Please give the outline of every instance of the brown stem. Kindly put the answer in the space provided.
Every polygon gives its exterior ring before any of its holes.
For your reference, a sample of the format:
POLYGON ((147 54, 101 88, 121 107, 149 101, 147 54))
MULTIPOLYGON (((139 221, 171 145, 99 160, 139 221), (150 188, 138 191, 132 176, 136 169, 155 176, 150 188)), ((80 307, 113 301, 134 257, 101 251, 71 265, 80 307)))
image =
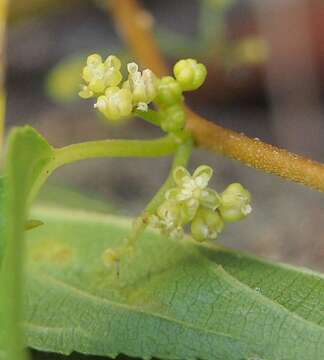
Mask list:
POLYGON ((123 36, 134 53, 134 55, 143 66, 149 66, 152 71, 158 76, 162 76, 168 73, 168 69, 155 38, 151 30, 153 18, 136 0, 116 0, 112 1, 108 0, 109 7, 113 14, 116 20, 116 26, 121 32, 123 36))
MULTIPOLYGON (((247 165, 282 177, 288 180, 300 183, 320 191, 324 191, 324 165, 320 163, 265 143, 259 140, 253 139, 210 122, 188 109, 188 127, 192 134, 198 146, 211 150, 242 162, 247 165)), ((133 51, 135 56, 144 65, 150 67, 159 77, 168 73, 167 67, 158 47, 150 27, 140 20, 146 13, 137 0, 114 0, 112 4, 113 13, 118 24, 127 43, 133 51)))
POLYGON ((263 142, 257 139, 252 139, 244 135, 210 122, 196 114, 191 112, 189 117, 188 126, 194 136, 196 142, 200 147, 220 153, 233 159, 241 161, 247 165, 279 176, 288 180, 300 183, 320 191, 324 191, 324 165, 320 163, 295 154, 263 142))

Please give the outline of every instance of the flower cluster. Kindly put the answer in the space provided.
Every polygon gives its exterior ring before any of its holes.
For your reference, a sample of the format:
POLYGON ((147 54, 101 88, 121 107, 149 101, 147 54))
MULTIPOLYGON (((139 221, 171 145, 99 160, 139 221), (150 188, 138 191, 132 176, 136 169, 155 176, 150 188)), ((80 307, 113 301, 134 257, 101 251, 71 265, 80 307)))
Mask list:
POLYGON ((84 67, 82 76, 85 84, 79 94, 83 98, 97 97, 97 101, 94 107, 100 111, 108 120, 116 121, 130 116, 133 110, 137 108, 146 111, 150 102, 154 99, 157 94, 159 80, 150 69, 146 69, 142 72, 139 71, 136 63, 130 63, 127 65, 128 77, 124 82, 121 70, 121 61, 115 56, 110 54, 104 62, 101 56, 97 54, 93 54, 88 57, 86 66, 84 67))
POLYGON ((150 224, 169 236, 178 237, 183 235, 183 227, 191 222, 191 233, 193 238, 198 241, 215 240, 223 230, 225 222, 232 222, 240 220, 246 217, 252 210, 250 203, 251 199, 251 195, 241 184, 235 183, 228 186, 223 193, 219 194, 207 186, 211 177, 212 177, 213 171, 209 166, 203 165, 198 167, 192 175, 183 167, 178 167, 173 171, 173 176, 176 187, 172 188, 166 192, 164 201, 155 214, 150 217, 150 224))
POLYGON ((121 62, 116 56, 112 55, 108 56, 104 62, 101 56, 97 54, 88 56, 86 65, 83 70, 82 76, 85 83, 79 93, 82 98, 86 98, 96 97, 97 101, 94 106, 97 109, 109 120, 116 121, 130 116, 136 110, 147 112, 149 104, 154 101, 159 109, 160 127, 167 132, 176 132, 180 131, 184 128, 186 116, 183 104, 184 99, 183 94, 184 91, 194 90, 201 86, 205 80, 207 73, 205 66, 192 59, 181 60, 176 63, 173 70, 174 76, 166 76, 159 79, 155 75, 150 69, 146 69, 141 72, 135 62, 127 64, 128 77, 124 81, 121 71, 121 62))

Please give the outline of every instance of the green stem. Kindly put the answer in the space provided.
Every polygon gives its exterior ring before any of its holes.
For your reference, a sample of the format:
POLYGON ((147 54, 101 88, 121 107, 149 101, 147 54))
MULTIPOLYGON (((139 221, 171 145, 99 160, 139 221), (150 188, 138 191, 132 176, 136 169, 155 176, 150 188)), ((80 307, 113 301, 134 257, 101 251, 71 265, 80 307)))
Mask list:
POLYGON ((161 116, 159 112, 149 109, 147 111, 135 110, 135 115, 136 115, 142 119, 154 125, 159 126, 160 126, 161 122, 161 116))
POLYGON ((64 165, 79 161, 93 158, 114 157, 157 157, 170 155, 175 152, 182 140, 172 135, 169 135, 156 140, 110 140, 92 141, 75 144, 54 150, 54 156, 52 160, 44 169, 33 185, 29 195, 29 203, 34 199, 41 187, 54 170, 64 165))
POLYGON ((145 229, 147 225, 147 220, 148 216, 155 213, 157 209, 161 204, 164 200, 165 192, 169 189, 174 186, 173 174, 173 170, 178 166, 182 166, 186 167, 191 155, 193 147, 193 141, 190 136, 182 145, 180 145, 175 155, 170 172, 168 177, 162 186, 149 203, 142 214, 139 218, 135 220, 132 231, 128 237, 126 247, 127 250, 133 248, 137 240, 140 235, 145 229))
POLYGON ((6 233, 8 241, 6 253, 1 269, 1 293, 2 291, 0 304, 3 312, 0 317, 3 334, 1 343, 5 355, 4 359, 11 360, 26 360, 29 358, 24 347, 23 333, 21 328, 23 289, 23 269, 25 249, 24 248, 24 242, 22 236, 24 229, 19 225, 23 223, 25 214, 21 211, 18 218, 14 220, 20 223, 16 227, 12 222, 6 226, 11 229, 6 233))
POLYGON ((185 143, 179 146, 175 154, 171 169, 168 177, 162 186, 156 194, 151 200, 147 206, 145 210, 146 213, 154 213, 159 205, 163 202, 165 193, 168 189, 175 185, 173 178, 173 171, 176 167, 181 166, 186 167, 189 161, 192 152, 193 146, 193 141, 190 137, 185 143))
POLYGON ((24 275, 23 270, 25 254, 24 227, 27 212, 26 201, 26 191, 24 181, 21 187, 20 179, 17 175, 16 166, 11 160, 13 157, 14 145, 8 148, 8 154, 5 173, 7 174, 6 194, 3 208, 4 212, 5 226, 1 233, 6 244, 5 255, 1 265, 0 282, 1 287, 0 292, 0 324, 1 344, 0 348, 4 350, 4 359, 9 360, 27 360, 29 357, 24 347, 24 341, 21 320, 22 322, 24 275))

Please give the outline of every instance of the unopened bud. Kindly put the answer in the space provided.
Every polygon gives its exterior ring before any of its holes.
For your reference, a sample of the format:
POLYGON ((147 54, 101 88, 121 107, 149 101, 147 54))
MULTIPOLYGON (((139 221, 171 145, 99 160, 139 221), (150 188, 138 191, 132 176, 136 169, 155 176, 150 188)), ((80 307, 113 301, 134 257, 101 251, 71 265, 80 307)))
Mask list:
POLYGON ((206 78, 207 74, 206 67, 202 64, 193 59, 185 59, 178 61, 175 65, 173 69, 175 77, 178 82, 183 90, 186 91, 194 90, 200 87, 204 82, 206 78))
POLYGON ((248 190, 245 189, 241 184, 237 183, 232 183, 234 184, 229 185, 221 195, 221 205, 219 209, 221 215, 224 220, 228 222, 233 222, 238 221, 244 218, 251 213, 252 209, 250 204, 251 200, 251 195, 248 190))

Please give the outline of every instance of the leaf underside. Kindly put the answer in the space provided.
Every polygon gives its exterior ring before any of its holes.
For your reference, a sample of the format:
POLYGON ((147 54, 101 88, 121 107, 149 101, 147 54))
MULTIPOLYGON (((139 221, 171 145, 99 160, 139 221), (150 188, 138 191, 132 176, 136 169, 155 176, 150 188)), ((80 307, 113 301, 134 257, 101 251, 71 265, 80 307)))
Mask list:
POLYGON ((121 260, 120 277, 116 277, 115 269, 107 269, 101 259, 104 249, 118 247, 130 228, 129 221, 121 218, 91 213, 39 207, 33 211, 34 218, 40 218, 47 224, 28 233, 28 255, 25 304, 25 328, 28 345, 36 349, 67 354, 75 351, 80 353, 113 357, 121 353, 131 356, 148 359, 152 356, 163 359, 191 359, 236 360, 249 359, 284 360, 322 360, 324 356, 324 278, 317 273, 262 261, 249 255, 218 247, 197 245, 188 240, 176 241, 161 236, 149 230, 143 235, 133 256, 121 260))

